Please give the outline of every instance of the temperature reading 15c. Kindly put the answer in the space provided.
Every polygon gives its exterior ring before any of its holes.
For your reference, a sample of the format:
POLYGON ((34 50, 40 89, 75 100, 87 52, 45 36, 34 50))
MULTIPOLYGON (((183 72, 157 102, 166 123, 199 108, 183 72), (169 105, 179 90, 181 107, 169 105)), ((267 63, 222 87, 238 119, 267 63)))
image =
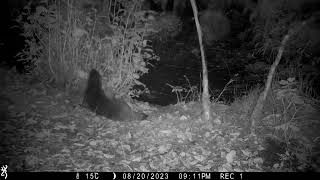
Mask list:
POLYGON ((86 179, 89 180, 98 180, 99 178, 99 173, 86 173, 85 176, 86 174, 86 179))

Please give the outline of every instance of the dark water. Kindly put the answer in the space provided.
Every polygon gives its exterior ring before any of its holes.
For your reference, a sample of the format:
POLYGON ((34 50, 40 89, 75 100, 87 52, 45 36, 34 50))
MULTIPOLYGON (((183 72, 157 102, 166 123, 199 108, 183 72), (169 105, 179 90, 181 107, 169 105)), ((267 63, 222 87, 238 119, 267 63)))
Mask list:
MULTIPOLYGON (((186 31, 181 33, 179 36, 166 42, 153 41, 152 45, 157 55, 160 56, 160 61, 155 63, 154 67, 150 67, 149 73, 143 76, 140 80, 147 85, 151 93, 149 94, 142 95, 138 100, 146 101, 152 104, 165 105, 177 103, 177 98, 171 87, 168 85, 185 87, 187 89, 191 86, 196 86, 201 90, 202 69, 200 53, 198 40, 194 30, 186 29, 186 31)), ((239 54, 237 41, 232 40, 230 41, 226 40, 226 41, 214 44, 210 47, 206 47, 206 58, 208 67, 208 71, 210 94, 216 97, 221 92, 224 87, 233 76, 235 74, 243 69, 243 65, 240 63, 234 63, 234 58, 245 58, 246 54, 239 54)), ((223 98, 230 99, 233 95, 229 92, 225 92, 223 98)))
MULTIPOLYGON (((174 64, 165 64, 163 63, 154 68, 152 72, 142 78, 142 82, 146 84, 150 91, 150 95, 143 96, 139 99, 153 104, 164 105, 173 104, 177 102, 176 94, 172 90, 172 86, 180 86, 184 88, 188 89, 192 86, 196 86, 199 90, 201 86, 201 65, 186 64, 178 67, 174 64)), ((223 89, 224 85, 229 81, 229 75, 222 70, 216 69, 212 69, 209 71, 209 75, 210 89, 212 90, 219 89, 217 90, 223 89)), ((184 92, 183 96, 187 94, 184 92)))

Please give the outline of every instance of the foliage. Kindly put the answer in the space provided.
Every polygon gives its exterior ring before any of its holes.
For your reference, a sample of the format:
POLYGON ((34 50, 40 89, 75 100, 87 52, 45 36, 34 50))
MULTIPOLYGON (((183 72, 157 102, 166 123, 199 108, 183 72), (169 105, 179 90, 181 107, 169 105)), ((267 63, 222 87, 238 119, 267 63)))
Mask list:
POLYGON ((254 87, 256 88, 249 89, 247 94, 239 98, 234 99, 236 100, 231 104, 231 111, 236 114, 237 114, 234 118, 232 123, 244 127, 249 123, 249 118, 254 108, 256 102, 259 96, 259 94, 262 90, 262 88, 260 87, 254 87))
MULTIPOLYGON (((257 123, 256 129, 258 134, 264 137, 272 138, 278 142, 284 150, 284 152, 278 152, 278 161, 272 164, 269 170, 276 171, 295 171, 318 170, 320 169, 318 151, 317 147, 319 143, 318 139, 319 135, 318 131, 319 125, 317 125, 319 117, 319 110, 317 110, 317 101, 302 91, 300 87, 301 82, 294 78, 288 78, 284 80, 276 79, 278 80, 273 83, 271 92, 269 92, 263 109, 263 116, 257 123)), ((245 96, 235 100, 232 104, 230 110, 235 124, 245 127, 249 120, 250 115, 261 90, 260 88, 255 88, 245 96)))
POLYGON ((290 22, 292 22, 293 18, 292 14, 288 14, 285 4, 284 0, 273 2, 262 0, 257 6, 253 15, 255 19, 253 27, 254 34, 253 41, 255 44, 255 50, 257 54, 263 54, 270 53, 274 55, 277 51, 280 44, 281 39, 284 35, 288 29, 290 22))
POLYGON ((182 21, 179 17, 172 13, 161 13, 159 14, 154 14, 151 19, 150 17, 148 20, 146 25, 148 34, 153 38, 161 41, 165 41, 178 35, 182 30, 182 21))
MULTIPOLYGON (((275 56, 282 37, 290 29, 294 29, 301 26, 301 22, 306 21, 305 25, 301 27, 301 30, 291 36, 290 39, 285 48, 283 59, 278 71, 278 74, 281 78, 296 77, 302 85, 304 90, 311 94, 310 91, 313 91, 313 96, 316 96, 316 92, 310 87, 316 87, 319 82, 315 79, 318 79, 320 75, 316 67, 320 65, 316 50, 320 41, 318 35, 320 31, 317 27, 317 22, 316 18, 312 17, 312 12, 308 13, 302 12, 302 5, 309 6, 311 5, 305 5, 303 1, 288 1, 284 0, 274 1, 263 0, 258 2, 256 7, 251 15, 252 27, 253 35, 252 42, 254 46, 255 53, 267 57, 265 60, 268 64, 275 56)), ((259 67, 258 64, 247 66, 247 69, 254 71, 259 69, 263 70, 263 66, 259 67)))
POLYGON ((191 86, 189 79, 185 76, 185 78, 188 83, 188 87, 176 86, 171 85, 167 83, 168 86, 172 88, 172 92, 174 92, 175 93, 177 98, 178 104, 183 103, 195 101, 199 101, 201 96, 200 97, 201 93, 199 90, 197 86, 191 86))
POLYGON ((306 97, 301 95, 302 94, 299 90, 299 83, 293 78, 289 78, 286 80, 282 80, 275 84, 273 92, 270 95, 268 108, 265 109, 265 114, 269 114, 260 121, 260 127, 261 127, 268 132, 267 134, 285 144, 286 153, 280 154, 280 164, 274 164, 273 170, 279 169, 293 171, 311 169, 317 169, 320 167, 315 162, 313 153, 317 151, 315 148, 317 146, 317 142, 315 141, 306 134, 306 131, 313 131, 314 127, 313 122, 309 120, 308 115, 313 113, 312 107, 308 102, 306 97))
POLYGON ((295 1, 289 2, 286 0, 273 1, 263 0, 257 3, 256 7, 250 17, 252 23, 253 37, 252 41, 254 44, 255 50, 257 54, 270 55, 275 55, 277 49, 280 44, 281 38, 286 34, 288 30, 294 28, 298 25, 303 21, 308 21, 307 25, 300 31, 290 38, 290 42, 287 48, 286 54, 290 57, 300 55, 305 55, 310 48, 319 42, 319 38, 317 34, 320 31, 315 28, 317 22, 315 18, 312 18, 312 11, 308 14, 301 12, 303 11, 301 6, 305 5, 303 1, 295 1))
POLYGON ((104 76, 108 86, 112 88, 121 95, 127 94, 134 95, 139 92, 129 90, 135 85, 144 85, 138 80, 141 75, 148 72, 147 64, 154 59, 149 54, 153 54, 153 50, 149 47, 148 51, 143 52, 144 47, 147 45, 144 34, 143 27, 137 28, 134 22, 138 21, 139 16, 134 15, 139 9, 140 0, 124 1, 118 0, 109 4, 109 0, 100 5, 107 7, 106 14, 97 13, 95 9, 88 10, 79 8, 79 1, 57 1, 51 4, 47 3, 39 4, 33 11, 29 3, 16 21, 23 27, 23 35, 26 40, 26 44, 25 49, 18 55, 22 61, 31 60, 35 66, 33 73, 52 80, 56 83, 64 86, 74 88, 79 85, 79 80, 86 78, 85 73, 92 68, 98 69, 104 76))
POLYGON ((236 77, 237 78, 239 74, 235 74, 228 82, 224 87, 223 90, 222 90, 217 98, 215 98, 215 102, 218 102, 223 93, 226 91, 228 86, 235 81, 236 81, 236 77))
POLYGON ((289 62, 288 62, 284 65, 280 65, 277 72, 276 77, 276 79, 280 80, 282 79, 286 79, 290 77, 295 77, 297 80, 297 89, 305 94, 310 97, 318 99, 319 95, 317 91, 314 87, 316 87, 316 85, 320 83, 319 80, 320 74, 317 68, 317 65, 320 64, 320 57, 316 57, 311 60, 312 61, 314 65, 304 64, 303 59, 301 58, 296 58, 295 61, 289 62))

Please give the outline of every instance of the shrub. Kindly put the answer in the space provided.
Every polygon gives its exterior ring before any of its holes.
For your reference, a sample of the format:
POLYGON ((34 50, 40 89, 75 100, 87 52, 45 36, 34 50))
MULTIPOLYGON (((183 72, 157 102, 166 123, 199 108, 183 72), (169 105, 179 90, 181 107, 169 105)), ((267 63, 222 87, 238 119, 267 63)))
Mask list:
MULTIPOLYGON (((82 1, 73 1, 56 1, 53 3, 38 4, 35 9, 31 9, 31 4, 28 4, 17 20, 23 29, 26 45, 23 51, 18 54, 21 60, 26 61, 32 61, 34 65, 33 74, 38 75, 65 87, 70 88, 76 88, 79 84, 79 80, 86 78, 86 72, 95 67, 104 76, 108 86, 112 88, 121 95, 127 94, 134 95, 139 92, 130 90, 135 85, 144 85, 138 80, 141 75, 148 72, 147 64, 153 58, 143 58, 147 55, 142 52, 146 44, 144 27, 137 27, 135 23, 141 17, 134 14, 139 11, 141 0, 136 0, 126 1, 122 0, 109 2, 105 1, 100 5, 104 11, 96 11, 98 10, 81 6, 82 1)), ((153 53, 152 49, 148 53, 153 53)))

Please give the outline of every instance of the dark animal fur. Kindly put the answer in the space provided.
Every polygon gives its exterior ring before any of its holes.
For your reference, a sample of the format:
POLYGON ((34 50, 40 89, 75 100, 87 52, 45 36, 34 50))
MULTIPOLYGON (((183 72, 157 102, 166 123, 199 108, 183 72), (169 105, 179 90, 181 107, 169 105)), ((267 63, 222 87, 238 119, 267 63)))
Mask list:
POLYGON ((96 112, 96 114, 104 116, 109 119, 122 121, 129 120, 142 120, 146 118, 148 116, 143 113, 140 113, 133 111, 127 103, 112 96, 111 96, 109 92, 107 97, 103 90, 101 82, 101 77, 98 71, 94 69, 93 68, 90 72, 88 80, 87 87, 85 91, 83 102, 91 111, 96 112))

